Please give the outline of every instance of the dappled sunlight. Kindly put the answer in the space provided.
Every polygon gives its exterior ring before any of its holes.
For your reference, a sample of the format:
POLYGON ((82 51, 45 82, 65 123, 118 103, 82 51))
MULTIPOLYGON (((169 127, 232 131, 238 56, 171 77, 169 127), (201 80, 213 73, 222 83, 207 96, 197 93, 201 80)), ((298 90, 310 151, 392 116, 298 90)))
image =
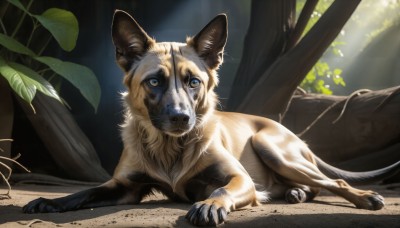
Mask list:
POLYGON ((343 70, 342 76, 347 85, 343 88, 333 89, 336 94, 349 94, 356 89, 367 88, 375 89, 398 85, 398 81, 394 80, 399 73, 399 70, 394 68, 394 66, 398 58, 400 44, 400 40, 395 38, 400 36, 394 31, 398 31, 398 27, 400 16, 400 4, 396 1, 386 0, 380 1, 362 1, 357 9, 345 26, 342 33, 336 40, 343 44, 338 47, 344 55, 342 56, 324 54, 327 62, 343 70), (379 45, 379 41, 382 43, 381 48, 373 48, 372 46, 379 45), (384 84, 377 88, 376 84, 384 84), (386 68, 393 68, 390 70, 386 68))

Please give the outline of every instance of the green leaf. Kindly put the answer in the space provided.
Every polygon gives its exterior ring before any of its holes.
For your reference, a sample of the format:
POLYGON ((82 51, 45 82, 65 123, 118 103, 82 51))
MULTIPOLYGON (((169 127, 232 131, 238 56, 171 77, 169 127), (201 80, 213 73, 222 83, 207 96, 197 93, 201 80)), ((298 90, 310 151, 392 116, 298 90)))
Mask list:
POLYGON ((5 47, 11 51, 21 54, 32 56, 35 56, 35 53, 31 50, 16 40, 12 38, 1 33, 0 34, 0 45, 1 45, 5 47))
POLYGON ((30 15, 31 15, 30 12, 28 12, 26 8, 23 6, 19 0, 7 0, 8 2, 20 9, 26 13, 30 15))
POLYGON ((61 76, 68 81, 77 88, 78 88, 83 96, 93 107, 96 112, 100 101, 100 86, 94 73, 88 68, 84 66, 75 63, 63 61, 52 57, 33 57, 38 61, 45 64, 51 68, 55 72, 61 76))
POLYGON ((332 94, 332 90, 330 90, 328 86, 326 86, 324 81, 322 80, 318 80, 315 84, 315 89, 319 92, 323 94, 330 95, 332 94))
POLYGON ((31 104, 32 101, 36 93, 36 87, 35 83, 32 83, 32 80, 21 72, 19 72, 7 64, 5 60, 1 57, 0 58, 0 73, 8 82, 10 86, 15 92, 18 95, 23 99, 30 104, 31 104))
POLYGON ((342 70, 338 68, 337 68, 335 69, 334 69, 333 73, 335 74, 333 75, 337 75, 340 76, 342 72, 342 70))
POLYGON ((315 66, 315 67, 317 71, 318 76, 325 76, 329 70, 330 69, 328 64, 327 63, 322 61, 318 61, 315 66))
POLYGON ((30 83, 35 86, 37 90, 38 90, 44 94, 57 100, 61 102, 62 104, 62 102, 58 94, 51 84, 43 78, 43 77, 33 70, 25 66, 18 63, 12 62, 8 62, 9 66, 11 67, 27 78, 28 78, 27 82, 30 83))
POLYGON ((41 76, 37 73, 31 69, 23 65, 13 62, 7 62, 0 57, 0 72, 6 79, 9 83, 11 87, 18 95, 30 104, 36 94, 37 89, 44 94, 57 100, 62 102, 58 94, 52 86, 41 76))
POLYGON ((79 30, 78 22, 74 14, 69 11, 61 9, 55 8, 50 8, 40 15, 34 15, 35 18, 52 34, 62 48, 66 51, 70 51, 75 48, 79 30))

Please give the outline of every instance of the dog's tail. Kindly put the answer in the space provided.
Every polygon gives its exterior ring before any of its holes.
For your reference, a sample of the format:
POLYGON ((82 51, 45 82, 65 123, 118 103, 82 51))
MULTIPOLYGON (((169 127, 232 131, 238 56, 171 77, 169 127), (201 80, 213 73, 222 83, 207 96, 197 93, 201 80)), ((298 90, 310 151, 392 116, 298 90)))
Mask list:
POLYGON ((388 178, 396 174, 400 171, 400 161, 397 162, 389 166, 379 169, 371 171, 361 172, 354 172, 342 170, 338 168, 332 166, 326 163, 319 158, 315 156, 316 161, 317 165, 321 172, 328 176, 329 178, 338 179, 342 179, 348 182, 349 184, 358 185, 368 184, 380 181, 388 178))

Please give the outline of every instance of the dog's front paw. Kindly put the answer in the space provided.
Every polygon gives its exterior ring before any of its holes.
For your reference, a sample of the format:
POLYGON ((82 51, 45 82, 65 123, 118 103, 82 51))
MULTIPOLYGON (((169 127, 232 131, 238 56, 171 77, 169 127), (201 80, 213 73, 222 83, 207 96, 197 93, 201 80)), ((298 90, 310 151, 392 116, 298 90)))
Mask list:
POLYGON ((62 205, 53 200, 49 199, 47 199, 40 197, 42 198, 39 198, 30 202, 22 208, 23 212, 26 213, 49 213, 60 212, 64 211, 62 205))
POLYGON ((226 209, 222 206, 221 206, 214 202, 201 201, 194 204, 191 208, 186 215, 186 219, 188 219, 190 223, 191 223, 198 226, 214 226, 222 223, 226 220, 227 214, 227 213, 226 209))
POLYGON ((366 195, 362 196, 362 200, 357 204, 356 203, 357 208, 372 210, 379 210, 383 208, 385 204, 384 203, 384 199, 382 196, 375 192, 371 192, 368 194, 364 194, 366 195))

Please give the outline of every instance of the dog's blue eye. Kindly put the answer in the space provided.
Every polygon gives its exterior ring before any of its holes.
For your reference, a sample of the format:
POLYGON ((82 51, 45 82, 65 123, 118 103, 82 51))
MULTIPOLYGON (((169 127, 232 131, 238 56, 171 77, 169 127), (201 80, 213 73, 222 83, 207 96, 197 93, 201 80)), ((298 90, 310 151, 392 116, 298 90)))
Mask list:
POLYGON ((159 86, 160 83, 158 79, 153 79, 155 78, 151 79, 148 80, 148 84, 153 87, 155 87, 159 86))
POLYGON ((199 86, 201 82, 200 81, 200 80, 196 78, 192 78, 191 80, 190 78, 189 85, 191 88, 195 88, 199 86))

